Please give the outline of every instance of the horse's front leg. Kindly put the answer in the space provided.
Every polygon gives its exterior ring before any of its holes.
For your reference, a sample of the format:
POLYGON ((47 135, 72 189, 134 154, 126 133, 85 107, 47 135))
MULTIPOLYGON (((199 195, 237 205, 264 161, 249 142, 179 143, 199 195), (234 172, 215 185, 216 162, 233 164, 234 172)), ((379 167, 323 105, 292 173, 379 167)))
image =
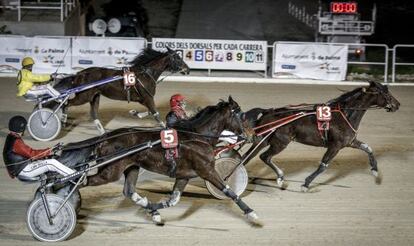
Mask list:
POLYGON ((160 117, 160 113, 158 111, 155 106, 154 98, 152 97, 148 97, 144 102, 143 104, 148 108, 149 112, 161 126, 165 128, 166 126, 164 122, 165 121, 162 121, 160 117))
POLYGON ((378 178, 378 173, 377 162, 373 154, 372 148, 367 144, 355 139, 349 146, 349 147, 361 150, 367 153, 368 155, 371 168, 371 173, 372 173, 374 177, 378 178))
POLYGON ((327 167, 328 167, 330 162, 337 154, 341 148, 341 147, 333 145, 334 146, 328 146, 328 148, 323 157, 319 166, 317 170, 310 175, 305 179, 305 183, 302 186, 302 190, 303 192, 307 192, 309 190, 309 186, 312 181, 320 174, 325 171, 327 167))
POLYGON ((98 113, 100 98, 100 94, 97 94, 93 96, 92 101, 90 101, 91 110, 90 111, 91 118, 94 120, 94 124, 95 124, 101 136, 102 135, 105 133, 105 130, 103 126, 98 117, 98 113))
POLYGON ((152 217, 153 222, 159 225, 163 224, 160 214, 158 211, 160 209, 172 207, 176 205, 180 200, 182 194, 185 188, 189 181, 189 179, 185 178, 177 178, 174 185, 172 194, 171 195, 168 200, 157 203, 150 203, 146 208, 150 210, 150 213, 152 217))
POLYGON ((282 188, 283 187, 284 179, 284 174, 283 170, 278 167, 272 160, 272 157, 276 155, 286 148, 289 143, 289 140, 284 142, 278 139, 273 143, 271 143, 270 147, 264 152, 260 155, 260 159, 266 164, 276 173, 277 177, 276 181, 277 181, 278 186, 282 188))

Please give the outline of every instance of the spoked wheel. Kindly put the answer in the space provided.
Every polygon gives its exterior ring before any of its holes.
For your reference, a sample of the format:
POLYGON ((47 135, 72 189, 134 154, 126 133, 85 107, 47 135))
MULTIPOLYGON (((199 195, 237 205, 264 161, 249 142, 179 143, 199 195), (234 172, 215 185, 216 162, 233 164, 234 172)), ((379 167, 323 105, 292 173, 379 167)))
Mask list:
POLYGON ((59 212, 55 214, 57 210, 63 203, 64 199, 56 195, 52 194, 47 194, 46 198, 51 215, 55 217, 52 218, 52 223, 50 223, 47 216, 45 207, 43 203, 42 198, 35 199, 30 205, 27 211, 27 223, 29 230, 35 238, 41 241, 51 242, 55 242, 62 241, 69 237, 72 233, 76 225, 76 216, 75 211, 73 207, 69 202, 65 203, 59 212))
POLYGON ((28 123, 28 130, 30 134, 35 140, 42 141, 49 141, 54 139, 59 133, 61 129, 61 123, 58 115, 53 113, 52 109, 43 108, 37 110, 33 112, 29 118, 28 123))
MULTIPOLYGON (((224 180, 227 185, 234 191, 236 195, 240 196, 245 190, 247 186, 248 182, 248 175, 245 167, 242 165, 237 167, 237 168, 227 180, 224 180)), ((215 169, 221 178, 223 179, 230 174, 235 167, 240 163, 240 160, 225 157, 223 158, 218 158, 215 162, 215 169)), ((208 190, 212 195, 218 199, 229 199, 223 192, 219 190, 213 185, 206 180, 206 186, 208 190)))
MULTIPOLYGON (((81 207, 81 195, 79 189, 76 189, 72 194, 70 198, 69 198, 67 202, 71 203, 71 204, 75 210, 76 214, 79 214, 81 207)), ((67 197, 73 188, 73 186, 71 185, 67 185, 59 189, 54 193, 64 199, 67 197)))

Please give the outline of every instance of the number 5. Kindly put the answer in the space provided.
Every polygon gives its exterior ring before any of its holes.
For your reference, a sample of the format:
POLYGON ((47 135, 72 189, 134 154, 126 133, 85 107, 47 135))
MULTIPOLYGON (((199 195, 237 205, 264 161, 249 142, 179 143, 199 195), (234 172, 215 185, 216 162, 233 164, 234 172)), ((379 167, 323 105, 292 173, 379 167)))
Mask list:
POLYGON ((164 142, 169 144, 174 142, 175 139, 174 138, 173 130, 165 130, 163 131, 164 135, 164 142))

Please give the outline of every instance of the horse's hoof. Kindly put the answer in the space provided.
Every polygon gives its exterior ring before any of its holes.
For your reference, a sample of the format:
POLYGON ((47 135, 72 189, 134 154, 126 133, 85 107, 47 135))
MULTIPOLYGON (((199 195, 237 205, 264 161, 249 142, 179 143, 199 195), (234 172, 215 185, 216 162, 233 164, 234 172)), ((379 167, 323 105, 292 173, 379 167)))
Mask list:
POLYGON ((160 214, 153 214, 152 216, 152 220, 155 224, 159 226, 163 226, 164 224, 164 222, 163 222, 160 214))
POLYGON ((263 226, 257 215, 254 211, 252 211, 246 214, 246 216, 247 220, 251 223, 256 226, 263 226))
POLYGON ((301 191, 306 193, 307 192, 309 191, 309 187, 308 187, 304 185, 301 186, 301 191))
POLYGON ((372 175, 377 178, 378 178, 379 174, 378 176, 378 171, 376 170, 371 170, 372 175))
POLYGON ((277 177, 276 183, 277 181, 277 185, 280 187, 283 187, 284 182, 284 178, 282 177, 278 178, 277 177))

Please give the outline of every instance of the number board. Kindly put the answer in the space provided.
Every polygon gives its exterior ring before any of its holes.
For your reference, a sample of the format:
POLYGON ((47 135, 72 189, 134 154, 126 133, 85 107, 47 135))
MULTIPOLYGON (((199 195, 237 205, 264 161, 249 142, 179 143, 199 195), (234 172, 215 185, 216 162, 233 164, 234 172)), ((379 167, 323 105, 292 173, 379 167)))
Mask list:
POLYGON ((316 110, 316 114, 318 122, 319 121, 330 121, 332 118, 331 108, 328 106, 318 106, 316 110))
POLYGON ((134 86, 136 82, 136 77, 134 73, 132 72, 125 72, 123 77, 124 79, 124 85, 127 86, 134 86))
POLYGON ((195 69, 246 70, 261 70, 265 71, 267 68, 266 60, 267 56, 267 41, 237 40, 225 40, 203 39, 181 39, 159 38, 153 38, 152 43, 152 47, 157 50, 165 51, 167 47, 174 50, 182 55, 183 59, 190 68, 195 69))
POLYGON ((178 147, 178 138, 177 131, 174 129, 168 129, 160 132, 161 142, 162 147, 166 149, 178 147))

